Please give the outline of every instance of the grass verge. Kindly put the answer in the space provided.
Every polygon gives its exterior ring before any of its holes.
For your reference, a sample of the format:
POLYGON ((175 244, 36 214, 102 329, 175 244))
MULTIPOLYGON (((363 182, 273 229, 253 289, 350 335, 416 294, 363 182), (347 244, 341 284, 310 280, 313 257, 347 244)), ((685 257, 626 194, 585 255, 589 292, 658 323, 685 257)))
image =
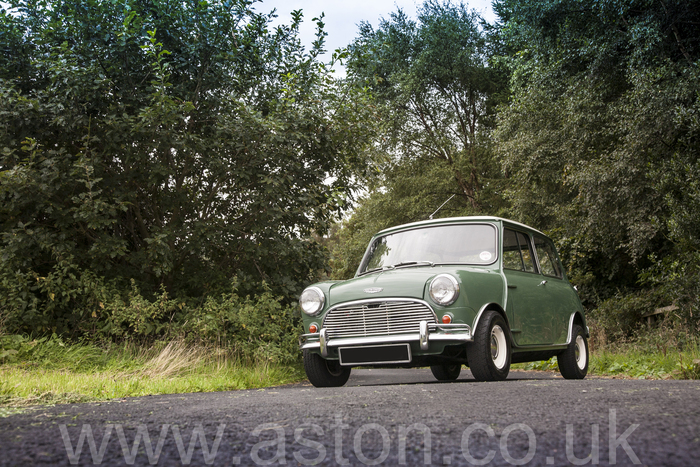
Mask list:
POLYGON ((218 347, 188 345, 178 340, 145 348, 132 344, 112 345, 106 348, 88 344, 65 344, 59 338, 37 341, 26 340, 15 346, 15 352, 4 351, 4 363, 0 364, 0 407, 18 407, 32 405, 98 401, 118 398, 161 394, 220 391, 267 387, 297 382, 306 379, 299 364, 284 365, 265 361, 242 361, 234 357, 231 351, 218 347))
MULTIPOLYGON (((595 376, 609 376, 639 379, 700 379, 700 359, 696 350, 664 354, 656 351, 647 352, 629 348, 613 350, 609 349, 595 351, 590 354, 590 358, 588 375, 595 376)), ((555 357, 547 361, 536 362, 512 365, 514 369, 554 371, 558 371, 557 359, 555 357)))
MULTIPOLYGON (((661 326, 653 329, 643 329, 629 338, 610 343, 601 337, 602 333, 591 331, 590 348, 589 375, 644 379, 700 379, 700 343, 696 337, 685 334, 672 327, 661 326)), ((557 361, 556 357, 544 362, 537 362, 515 365, 514 368, 558 371, 557 361)))

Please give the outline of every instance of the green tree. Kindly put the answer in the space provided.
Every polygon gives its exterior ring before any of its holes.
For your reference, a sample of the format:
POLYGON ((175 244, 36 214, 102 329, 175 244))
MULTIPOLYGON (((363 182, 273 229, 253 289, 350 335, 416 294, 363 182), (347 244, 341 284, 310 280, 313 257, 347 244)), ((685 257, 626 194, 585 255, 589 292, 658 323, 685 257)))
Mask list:
POLYGON ((348 78, 369 87, 375 99, 383 122, 382 133, 374 148, 378 154, 377 175, 357 210, 338 235, 343 239, 335 250, 332 262, 342 278, 350 275, 349 265, 358 262, 359 247, 344 252, 344 245, 366 243, 373 232, 390 225, 425 219, 453 195, 455 196, 440 212, 439 216, 484 213, 498 214, 505 207, 500 193, 502 180, 491 142, 496 105, 503 97, 507 82, 504 70, 488 63, 493 47, 477 13, 468 10, 465 5, 428 0, 419 8, 417 20, 410 20, 400 9, 381 21, 376 31, 367 23, 361 24, 359 35, 349 47, 348 78))
POLYGON ((317 19, 317 39, 308 52, 297 39, 302 12, 294 12, 292 24, 270 29, 271 14, 257 13, 251 0, 192 1, 152 0, 103 1, 13 0, 10 11, 0 11, 0 307, 17 318, 17 329, 66 329, 99 301, 95 290, 105 283, 126 291, 132 278, 144 292, 155 292, 163 285, 173 296, 201 297, 227 289, 233 275, 239 277, 241 293, 256 292, 256 285, 266 280, 275 293, 291 296, 324 265, 325 255, 310 234, 327 230, 367 168, 365 145, 372 139, 374 118, 365 92, 334 80, 328 67, 318 61, 324 38, 322 19, 317 19))
POLYGON ((489 201, 480 198, 482 188, 494 175, 488 137, 493 121, 494 105, 505 85, 504 73, 488 65, 488 44, 477 13, 468 10, 464 4, 441 3, 431 0, 419 8, 417 21, 410 20, 400 9, 381 22, 376 32, 368 23, 361 24, 359 36, 350 46, 351 53, 347 70, 351 77, 369 86, 384 111, 385 128, 380 148, 395 159, 428 159, 448 166, 455 183, 455 191, 473 211, 489 209, 489 201))

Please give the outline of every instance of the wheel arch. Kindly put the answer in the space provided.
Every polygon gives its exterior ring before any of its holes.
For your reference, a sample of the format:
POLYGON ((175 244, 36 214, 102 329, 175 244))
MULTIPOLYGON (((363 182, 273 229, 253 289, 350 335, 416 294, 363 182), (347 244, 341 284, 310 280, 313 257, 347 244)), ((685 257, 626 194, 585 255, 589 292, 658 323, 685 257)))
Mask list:
POLYGON ((567 336, 566 344, 568 345, 572 340, 573 326, 576 324, 580 325, 583 329, 586 335, 586 338, 589 338, 589 332, 585 319, 583 315, 580 311, 576 311, 570 314, 567 336))
POLYGON ((493 310, 500 314, 503 318, 508 326, 508 336, 512 345, 513 341, 512 334, 510 330, 511 326, 506 313, 498 303, 492 302, 486 304, 482 306, 474 320, 472 327, 472 334, 476 333, 480 320, 485 311, 493 310))

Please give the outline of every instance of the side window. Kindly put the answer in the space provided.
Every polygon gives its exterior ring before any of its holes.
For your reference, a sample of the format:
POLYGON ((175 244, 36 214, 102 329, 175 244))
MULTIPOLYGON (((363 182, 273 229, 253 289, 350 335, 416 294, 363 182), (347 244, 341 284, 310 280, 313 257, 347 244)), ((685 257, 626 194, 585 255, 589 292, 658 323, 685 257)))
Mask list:
POLYGON ((517 270, 531 272, 535 272, 534 258, 528 237, 523 233, 505 229, 503 241, 503 267, 507 269, 517 270))
POLYGON ((562 271, 562 267, 555 253, 554 247, 552 243, 544 238, 535 235, 535 246, 540 265, 540 269, 544 275, 561 278, 563 277, 562 271))

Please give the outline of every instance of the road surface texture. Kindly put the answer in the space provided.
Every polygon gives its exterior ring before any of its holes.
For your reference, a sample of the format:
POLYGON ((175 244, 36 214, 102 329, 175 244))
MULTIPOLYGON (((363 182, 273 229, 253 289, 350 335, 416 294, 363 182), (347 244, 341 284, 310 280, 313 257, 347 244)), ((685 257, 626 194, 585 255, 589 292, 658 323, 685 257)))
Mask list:
POLYGON ((355 370, 348 384, 341 388, 314 389, 308 383, 260 390, 151 396, 99 403, 73 404, 29 409, 23 413, 0 418, 0 465, 289 465, 529 465, 533 466, 603 465, 700 466, 700 381, 656 381, 590 378, 580 381, 566 381, 552 373, 513 371, 506 382, 478 383, 466 369, 456 383, 437 383, 427 369, 355 370))

